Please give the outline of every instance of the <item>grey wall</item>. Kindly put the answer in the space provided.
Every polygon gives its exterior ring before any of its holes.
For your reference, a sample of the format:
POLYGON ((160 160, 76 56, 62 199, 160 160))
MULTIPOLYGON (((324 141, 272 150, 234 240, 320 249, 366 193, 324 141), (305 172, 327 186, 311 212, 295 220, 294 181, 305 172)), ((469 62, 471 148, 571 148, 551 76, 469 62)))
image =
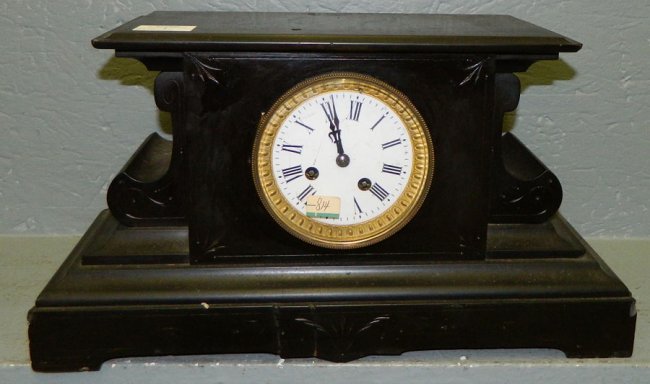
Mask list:
POLYGON ((104 204, 109 181, 147 135, 169 124, 154 106, 152 95, 153 76, 135 61, 112 58, 112 52, 95 50, 90 45, 90 39, 135 17, 156 10, 319 11, 353 12, 492 13, 510 14, 584 42, 583 51, 562 55, 562 61, 538 63, 521 76, 524 87, 520 106, 506 123, 560 177, 566 195, 561 210, 584 236, 650 236, 648 201, 650 194, 650 23, 650 5, 647 0, 609 1, 577 0, 554 0, 531 2, 512 0, 424 0, 404 1, 386 0, 272 1, 242 0, 215 1, 195 0, 86 0, 82 1, 6 0, 0 4, 0 234, 50 234, 83 232, 104 204))

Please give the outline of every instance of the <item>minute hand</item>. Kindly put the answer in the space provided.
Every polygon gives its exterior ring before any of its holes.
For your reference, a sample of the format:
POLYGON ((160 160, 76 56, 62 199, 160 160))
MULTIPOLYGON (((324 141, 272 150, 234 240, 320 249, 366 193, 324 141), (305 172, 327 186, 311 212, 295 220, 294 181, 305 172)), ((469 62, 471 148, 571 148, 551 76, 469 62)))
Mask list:
POLYGON ((328 102, 328 110, 323 103, 322 107, 329 121, 331 131, 328 135, 332 142, 337 145, 337 151, 339 155, 344 155, 344 150, 342 144, 341 136, 341 132, 339 126, 340 123, 338 118, 334 101, 332 96, 331 101, 331 109, 328 102))

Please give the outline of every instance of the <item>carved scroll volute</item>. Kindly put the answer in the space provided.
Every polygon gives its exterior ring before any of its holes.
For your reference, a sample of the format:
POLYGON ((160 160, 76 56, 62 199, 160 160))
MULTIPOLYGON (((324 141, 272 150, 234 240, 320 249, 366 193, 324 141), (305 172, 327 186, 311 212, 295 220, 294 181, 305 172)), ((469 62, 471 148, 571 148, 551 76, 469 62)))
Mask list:
POLYGON ((513 73, 500 73, 495 77, 496 111, 493 144, 493 157, 491 175, 491 194, 490 223, 540 223, 549 219, 559 208, 562 198, 562 190, 560 182, 555 175, 510 132, 502 133, 504 113, 512 111, 517 107, 520 96, 520 81, 513 73))
POLYGON ((114 179, 109 187, 107 198, 108 205, 113 215, 123 224, 130 226, 182 225, 185 223, 184 196, 186 195, 182 189, 185 183, 181 181, 184 176, 184 159, 185 135, 182 129, 184 117, 182 101, 183 97, 183 77, 181 72, 161 72, 155 81, 154 90, 156 104, 162 111, 171 112, 173 139, 172 144, 156 133, 149 136, 114 179))
POLYGON ((156 77, 154 88, 154 96, 156 104, 160 110, 173 113, 180 111, 182 102, 183 76, 181 72, 162 72, 156 77))

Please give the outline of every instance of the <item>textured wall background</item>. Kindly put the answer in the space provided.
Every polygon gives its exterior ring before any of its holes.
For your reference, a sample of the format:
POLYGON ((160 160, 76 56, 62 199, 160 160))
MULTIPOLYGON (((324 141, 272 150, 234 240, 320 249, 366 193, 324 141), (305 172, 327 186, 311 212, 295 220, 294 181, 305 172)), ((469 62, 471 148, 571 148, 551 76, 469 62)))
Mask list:
POLYGON ((146 136, 153 131, 163 131, 168 124, 155 107, 152 95, 153 76, 135 61, 112 58, 113 52, 92 49, 90 39, 135 17, 156 10, 319 11, 330 12, 477 13, 510 14, 584 42, 581 52, 562 55, 560 61, 536 63, 522 78, 524 88, 520 105, 507 124, 562 180, 565 196, 561 210, 584 236, 650 237, 650 23, 650 3, 646 0, 618 2, 585 0, 556 0, 523 2, 516 0, 418 0, 397 2, 393 0, 340 0, 318 1, 279 0, 227 0, 221 1, 189 0, 83 0, 79 1, 5 0, 0 6, 0 234, 31 234, 82 233, 105 204, 105 195, 110 180, 146 136))

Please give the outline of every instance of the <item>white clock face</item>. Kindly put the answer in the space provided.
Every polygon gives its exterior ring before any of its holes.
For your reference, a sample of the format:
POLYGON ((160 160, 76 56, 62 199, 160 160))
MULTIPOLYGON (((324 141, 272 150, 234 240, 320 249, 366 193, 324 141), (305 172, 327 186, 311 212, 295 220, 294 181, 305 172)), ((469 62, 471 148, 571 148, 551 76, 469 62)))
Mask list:
POLYGON ((279 127, 272 148, 272 173, 283 196, 296 210, 319 221, 334 225, 358 224, 376 218, 384 213, 404 191, 411 175, 413 164, 413 152, 408 130, 396 112, 384 102, 370 95, 355 91, 325 92, 305 100, 294 108, 279 127))
POLYGON ((432 177, 434 162, 433 146, 425 122, 407 97, 386 83, 365 75, 347 72, 335 72, 308 79, 296 85, 279 98, 261 120, 253 148, 252 169, 256 189, 263 205, 274 220, 291 234, 311 244, 332 248, 356 248, 376 243, 390 236, 407 224, 420 208, 428 192, 432 177))

